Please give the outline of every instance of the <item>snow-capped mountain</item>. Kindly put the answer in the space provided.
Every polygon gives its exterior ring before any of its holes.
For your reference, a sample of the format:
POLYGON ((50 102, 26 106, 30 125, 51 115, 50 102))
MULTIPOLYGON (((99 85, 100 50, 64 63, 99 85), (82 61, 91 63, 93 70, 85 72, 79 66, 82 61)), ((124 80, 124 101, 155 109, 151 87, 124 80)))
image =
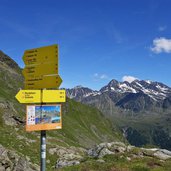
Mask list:
POLYGON ((112 105, 117 106, 121 108, 132 110, 136 112, 136 111, 147 110, 151 110, 151 108, 157 107, 168 106, 168 100, 165 99, 170 99, 171 95, 171 89, 170 87, 159 82, 155 82, 148 80, 134 80, 134 81, 130 83, 126 81, 122 82, 112 79, 106 86, 102 87, 99 91, 95 91, 84 87, 78 86, 72 89, 67 89, 67 96, 81 102, 88 104, 94 105, 100 109, 102 105, 104 109, 105 108, 103 105, 106 104, 109 108, 108 103, 112 105), (167 102, 167 105, 165 105, 165 102, 167 102))
POLYGON ((78 101, 82 101, 82 99, 87 97, 90 96, 100 95, 100 92, 99 91, 95 91, 85 87, 79 86, 77 86, 72 89, 67 89, 67 96, 72 99, 74 99, 78 101))
POLYGON ((171 95, 171 88, 163 84, 158 82, 154 82, 147 80, 136 80, 130 83, 125 81, 126 82, 119 82, 115 80, 111 80, 108 85, 103 87, 100 91, 101 92, 107 92, 111 91, 121 93, 143 93, 147 95, 153 99, 154 100, 162 100, 171 95))

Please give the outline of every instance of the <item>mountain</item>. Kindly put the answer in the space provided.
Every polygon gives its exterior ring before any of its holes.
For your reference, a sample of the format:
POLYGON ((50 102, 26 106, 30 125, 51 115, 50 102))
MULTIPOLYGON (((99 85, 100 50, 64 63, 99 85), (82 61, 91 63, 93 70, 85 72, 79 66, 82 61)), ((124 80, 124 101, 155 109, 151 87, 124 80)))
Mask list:
MULTIPOLYGON (((40 132, 37 131, 33 132, 25 132, 25 105, 19 104, 15 97, 17 93, 23 86, 23 82, 24 80, 19 67, 10 57, 6 55, 2 52, 0 52, 0 136, 1 134, 0 143, 0 155, 2 150, 8 152, 9 150, 9 155, 14 153, 17 155, 10 156, 6 155, 6 159, 0 157, 0 171, 1 169, 1 165, 12 170, 15 170, 14 166, 12 163, 15 157, 16 167, 20 167, 24 168, 28 170, 29 165, 28 162, 39 165, 39 156, 40 136, 40 132), (19 158, 23 158, 23 160, 18 163, 19 158), (26 166, 21 166, 21 163, 26 163, 26 166)), ((54 167, 56 162, 59 157, 55 154, 50 154, 51 149, 57 146, 61 147, 61 149, 72 146, 80 148, 89 148, 96 144, 103 142, 119 141, 123 141, 124 139, 120 130, 115 126, 111 124, 110 120, 105 118, 101 112, 97 109, 93 107, 88 106, 67 98, 67 103, 62 104, 63 120, 63 129, 59 130, 47 131, 47 156, 48 160, 47 169, 50 170, 55 170, 51 168, 54 167)))
POLYGON ((140 146, 147 145, 154 145, 171 150, 171 137, 170 130, 171 132, 171 127, 169 123, 171 119, 171 88, 163 83, 146 80, 135 80, 131 83, 127 82, 120 82, 113 79, 107 85, 103 87, 98 91, 94 91, 88 88, 82 87, 76 87, 72 89, 67 89, 67 95, 71 98, 88 105, 93 106, 99 109, 103 113, 105 117, 110 119, 116 125, 121 129, 124 135, 127 139, 132 145, 140 146), (76 92, 83 92, 79 94, 79 99, 76 92), (88 93, 84 94, 85 90, 89 90, 88 93), (75 94, 72 97, 71 94, 75 94))
POLYGON ((145 111, 148 110, 152 110, 159 107, 160 108, 167 108, 169 103, 169 98, 171 95, 171 89, 170 87, 159 82, 155 82, 147 80, 136 80, 130 83, 125 81, 126 82, 119 82, 116 80, 111 80, 107 85, 103 87, 98 91, 94 91, 88 88, 82 87, 75 87, 72 89, 67 89, 67 93, 68 97, 87 104, 92 104, 97 107, 101 110, 103 111, 100 105, 98 104, 101 104, 101 100, 104 99, 110 101, 105 103, 111 103, 116 107, 118 107, 125 110, 129 110, 135 112, 145 111))

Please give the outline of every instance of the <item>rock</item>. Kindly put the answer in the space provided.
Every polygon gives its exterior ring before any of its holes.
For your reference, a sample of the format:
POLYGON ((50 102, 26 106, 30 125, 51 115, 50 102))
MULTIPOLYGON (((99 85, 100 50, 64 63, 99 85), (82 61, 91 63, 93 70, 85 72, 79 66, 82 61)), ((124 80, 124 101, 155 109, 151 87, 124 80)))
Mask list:
POLYGON ((130 161, 131 161, 131 158, 130 157, 126 157, 127 160, 130 161))
POLYGON ((161 160, 166 160, 171 158, 171 151, 155 148, 148 149, 144 148, 140 148, 133 146, 128 145, 128 146, 121 142, 112 142, 110 143, 102 143, 93 147, 93 148, 86 150, 82 148, 70 147, 63 147, 57 146, 53 148, 49 149, 49 153, 53 155, 57 155, 59 157, 56 163, 55 169, 56 168, 61 168, 67 166, 77 165, 86 160, 87 156, 90 157, 95 158, 97 162, 102 163, 106 161, 102 158, 106 155, 116 154, 120 154, 119 157, 122 158, 126 158, 127 161, 130 161, 135 158, 143 158, 146 156, 154 158, 157 158, 161 160), (125 152, 127 156, 124 155, 125 152))
POLYGON ((84 160, 85 154, 85 149, 81 148, 71 147, 63 147, 57 146, 53 148, 51 148, 49 149, 49 153, 53 155, 57 155, 59 157, 56 163, 56 168, 60 168, 62 167, 75 165, 80 164, 81 161, 84 160))
POLYGON ((77 160, 74 160, 70 161, 62 159, 59 159, 56 164, 56 168, 61 168, 67 166, 77 165, 81 163, 77 160))
POLYGON ((1 165, 0 166, 0 171, 5 171, 5 167, 1 165))
POLYGON ((1 145, 0 146, 0 171, 29 171, 38 171, 39 169, 37 165, 34 165, 29 162, 25 157, 21 156, 20 156, 15 152, 11 150, 9 150, 5 148, 1 145))
POLYGON ((97 162, 102 163, 106 162, 105 161, 101 159, 98 159, 97 162))
POLYGON ((105 156, 105 155, 119 153, 123 153, 127 150, 127 146, 124 143, 120 142, 114 142, 110 143, 102 143, 98 145, 97 145, 93 148, 88 150, 87 152, 88 156, 95 158, 101 158, 105 156))
POLYGON ((165 150, 166 149, 153 148, 149 149, 143 148, 140 149, 142 150, 144 155, 147 156, 152 157, 156 157, 161 160, 166 160, 171 158, 171 151, 165 150))
POLYGON ((134 148, 136 147, 134 146, 128 145, 126 151, 129 152, 134 148))
POLYGON ((171 153, 170 151, 166 150, 160 150, 156 152, 155 151, 154 156, 158 158, 158 159, 165 160, 170 159, 171 157, 171 155, 167 155, 170 153, 171 153), (167 152, 166 153, 166 151, 167 151, 167 152), (168 152, 169 152, 169 153, 168 154, 168 152))
MULTIPOLYGON (((11 171, 11 169, 9 167, 5 170, 7 171, 11 171)), ((16 171, 17 171, 17 170, 16 169, 16 171)))
POLYGON ((113 154, 115 153, 111 151, 106 148, 102 148, 99 154, 98 153, 98 158, 102 158, 106 155, 113 154))
POLYGON ((160 151, 169 156, 171 156, 171 151, 165 149, 161 149, 160 151))
POLYGON ((101 148, 95 147, 96 148, 89 149, 87 152, 88 156, 95 158, 97 158, 100 152, 101 148))
POLYGON ((0 108, 5 109, 9 109, 9 104, 6 102, 0 102, 0 108))
POLYGON ((49 153, 53 155, 55 154, 59 156, 63 156, 63 155, 72 153, 75 154, 83 154, 84 155, 86 151, 85 149, 81 148, 71 147, 73 146, 69 147, 65 147, 57 146, 53 148, 51 148, 49 149, 49 153))
POLYGON ((29 168, 26 166, 28 165, 27 161, 22 158, 19 158, 19 160, 16 167, 16 171, 23 171, 29 168))

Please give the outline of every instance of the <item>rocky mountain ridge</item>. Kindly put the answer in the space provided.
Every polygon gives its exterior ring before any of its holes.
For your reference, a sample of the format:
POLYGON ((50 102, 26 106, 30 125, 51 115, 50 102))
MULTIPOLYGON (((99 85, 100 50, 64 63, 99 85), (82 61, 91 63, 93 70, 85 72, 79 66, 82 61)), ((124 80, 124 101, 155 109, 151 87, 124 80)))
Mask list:
POLYGON ((107 85, 103 87, 98 91, 91 90, 90 88, 83 87, 79 86, 75 87, 72 89, 67 89, 67 95, 68 97, 81 102, 98 106, 93 102, 97 101, 95 102, 101 103, 100 101, 104 96, 108 96, 109 99, 113 102, 114 106, 120 107, 120 108, 128 110, 131 110, 135 112, 139 112, 143 110, 149 110, 153 108, 154 107, 169 107, 171 94, 171 88, 163 83, 150 81, 148 80, 134 80, 134 81, 130 83, 126 81, 122 82, 112 79, 107 85))

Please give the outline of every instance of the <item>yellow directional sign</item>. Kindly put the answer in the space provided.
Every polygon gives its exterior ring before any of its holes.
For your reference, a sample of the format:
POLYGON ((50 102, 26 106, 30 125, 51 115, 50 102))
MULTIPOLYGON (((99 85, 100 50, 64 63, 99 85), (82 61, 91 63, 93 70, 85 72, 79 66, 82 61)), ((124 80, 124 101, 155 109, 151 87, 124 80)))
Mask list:
POLYGON ((42 101, 47 103, 60 102, 65 102, 66 100, 66 94, 65 90, 43 90, 43 94, 42 101))
POLYGON ((62 82, 62 80, 60 76, 58 75, 48 75, 50 76, 45 76, 37 78, 25 79, 25 89, 36 89, 51 88, 58 88, 62 82))
POLYGON ((41 93, 41 90, 20 90, 15 97, 16 97, 17 100, 21 103, 43 103, 41 102, 46 103, 50 103, 65 102, 66 100, 66 94, 65 90, 43 90, 41 93))
POLYGON ((33 78, 40 77, 45 75, 54 74, 58 74, 58 67, 57 63, 44 63, 40 65, 29 65, 24 68, 22 72, 26 80, 29 78, 33 78))
POLYGON ((20 90, 15 97, 16 97, 17 100, 21 103, 40 103, 41 101, 41 91, 39 90, 20 90))
POLYGON ((51 46, 47 46, 39 48, 32 49, 28 50, 25 51, 23 56, 23 60, 26 66, 27 65, 31 65, 44 63, 48 63, 53 62, 57 63, 58 59, 58 47, 57 45, 53 45, 51 46))

